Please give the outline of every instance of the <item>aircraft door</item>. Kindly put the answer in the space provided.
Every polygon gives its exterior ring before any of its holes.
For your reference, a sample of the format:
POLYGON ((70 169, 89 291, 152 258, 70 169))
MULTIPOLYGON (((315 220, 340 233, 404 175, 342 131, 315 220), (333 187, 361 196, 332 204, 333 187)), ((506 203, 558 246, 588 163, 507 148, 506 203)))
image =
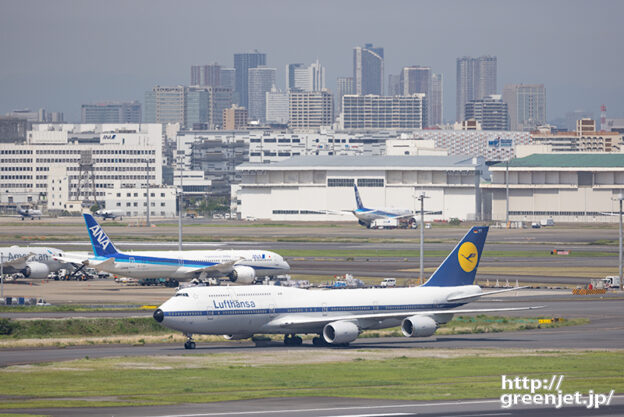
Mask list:
POLYGON ((327 303, 322 303, 321 309, 322 311, 322 316, 325 317, 327 316, 328 310, 327 303))

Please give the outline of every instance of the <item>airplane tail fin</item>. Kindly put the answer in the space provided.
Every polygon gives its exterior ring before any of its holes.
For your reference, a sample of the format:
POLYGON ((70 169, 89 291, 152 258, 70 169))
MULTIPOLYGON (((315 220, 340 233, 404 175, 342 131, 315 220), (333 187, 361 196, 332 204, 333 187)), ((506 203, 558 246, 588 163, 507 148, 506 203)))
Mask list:
POLYGON ((485 226, 472 227, 468 232, 447 257, 423 286, 436 287, 442 287, 472 285, 476 275, 477 269, 483 250, 489 227, 485 226))
POLYGON ((363 209, 364 207, 360 196, 359 191, 356 184, 354 184, 354 188, 356 203, 357 209, 363 209))
POLYGON ((96 256, 111 257, 119 253, 110 239, 98 223, 91 214, 85 213, 83 215, 92 245, 93 251, 96 256))

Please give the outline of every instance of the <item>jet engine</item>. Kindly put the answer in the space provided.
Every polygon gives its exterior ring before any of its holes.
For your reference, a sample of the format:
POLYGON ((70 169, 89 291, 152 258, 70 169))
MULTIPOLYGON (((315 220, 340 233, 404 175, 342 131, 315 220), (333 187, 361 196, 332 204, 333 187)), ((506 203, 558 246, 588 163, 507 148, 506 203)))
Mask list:
POLYGON ((338 321, 327 324, 323 329, 323 338, 327 343, 337 345, 354 341, 359 335, 360 331, 357 325, 349 321, 338 321))
POLYGON ((427 337, 433 335, 437 328, 437 324, 431 317, 425 316, 421 316, 415 315, 404 319, 401 324, 401 329, 403 333, 406 337, 427 337))
POLYGON ((223 335, 226 340, 238 340, 247 339, 253 336, 254 335, 248 334, 230 334, 226 335, 223 335))
POLYGON ((241 284, 249 284, 253 283, 256 277, 255 270, 248 266, 236 265, 233 270, 228 276, 231 282, 235 282, 241 284))
POLYGON ((43 279, 47 277, 50 272, 49 267, 45 264, 37 262, 29 263, 27 265, 21 272, 26 278, 43 279))

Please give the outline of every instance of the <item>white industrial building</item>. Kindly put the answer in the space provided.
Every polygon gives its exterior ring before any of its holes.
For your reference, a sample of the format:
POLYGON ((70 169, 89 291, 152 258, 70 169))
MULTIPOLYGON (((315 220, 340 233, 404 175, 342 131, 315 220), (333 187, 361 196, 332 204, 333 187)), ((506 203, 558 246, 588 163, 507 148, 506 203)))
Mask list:
MULTIPOLYGON (((105 205, 107 209, 123 212, 125 216, 132 217, 141 217, 146 216, 147 198, 147 188, 136 188, 122 187, 117 183, 114 188, 106 190, 105 200, 105 205)), ((177 213, 176 196, 177 188, 160 186, 156 187, 150 186, 149 193, 150 216, 157 217, 175 217, 177 213)))
MULTIPOLYGON (((624 154, 616 153, 575 153, 564 153, 534 154, 522 158, 512 159, 509 163, 509 220, 533 222, 551 217, 555 222, 617 222, 619 209, 618 196, 624 192, 624 154)), ((507 168, 505 162, 490 167, 492 183, 482 185, 483 191, 492 194, 492 219, 502 221, 506 219, 506 190, 507 186, 506 177, 507 168)))
POLYGON ((301 156, 270 164, 246 163, 236 168, 241 173, 242 183, 237 187, 236 207, 240 218, 305 221, 357 221, 353 215, 341 212, 354 210, 356 206, 353 185, 357 184, 365 207, 374 208, 404 208, 415 209, 418 203, 415 197, 422 192, 426 193, 425 211, 439 213, 426 215, 426 220, 458 218, 462 220, 481 218, 481 197, 479 185, 482 172, 485 168, 482 159, 468 156, 365 156, 355 157, 333 156, 301 156))
POLYGON ((3 144, 0 148, 0 203, 8 206, 25 203, 37 204, 50 202, 49 209, 62 210, 66 202, 92 199, 94 184, 96 199, 103 201, 107 190, 114 188, 117 183, 122 187, 145 186, 147 175, 151 184, 162 184, 162 166, 163 126, 159 124, 39 124, 27 133, 27 142, 20 144, 3 144), (91 170, 83 166, 81 171, 81 162, 90 162, 91 170), (149 174, 147 164, 149 160, 149 174))

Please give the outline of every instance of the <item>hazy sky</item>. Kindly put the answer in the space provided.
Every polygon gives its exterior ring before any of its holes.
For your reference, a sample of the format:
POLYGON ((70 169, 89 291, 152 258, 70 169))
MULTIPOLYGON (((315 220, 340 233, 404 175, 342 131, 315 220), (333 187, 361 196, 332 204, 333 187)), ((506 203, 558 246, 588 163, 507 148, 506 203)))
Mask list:
POLYGON ((498 90, 506 83, 544 83, 547 91, 547 118, 553 119, 573 110, 583 109, 599 115, 601 104, 607 104, 609 117, 624 117, 624 24, 624 1, 579 1, 564 0, 510 1, 427 1, 253 0, 249 1, 59 0, 0 0, 0 114, 19 108, 45 108, 50 111, 64 111, 66 120, 79 121, 81 104, 109 100, 143 100, 144 92, 156 84, 165 85, 190 84, 190 65, 217 62, 225 66, 233 66, 233 53, 256 49, 267 54, 267 66, 277 68, 279 85, 284 88, 284 65, 295 62, 309 63, 318 58, 325 67, 328 88, 335 90, 335 77, 352 75, 352 47, 366 43, 385 48, 385 79, 407 65, 426 65, 444 75, 444 118, 449 121, 455 117, 456 57, 494 55, 498 57, 498 90))

